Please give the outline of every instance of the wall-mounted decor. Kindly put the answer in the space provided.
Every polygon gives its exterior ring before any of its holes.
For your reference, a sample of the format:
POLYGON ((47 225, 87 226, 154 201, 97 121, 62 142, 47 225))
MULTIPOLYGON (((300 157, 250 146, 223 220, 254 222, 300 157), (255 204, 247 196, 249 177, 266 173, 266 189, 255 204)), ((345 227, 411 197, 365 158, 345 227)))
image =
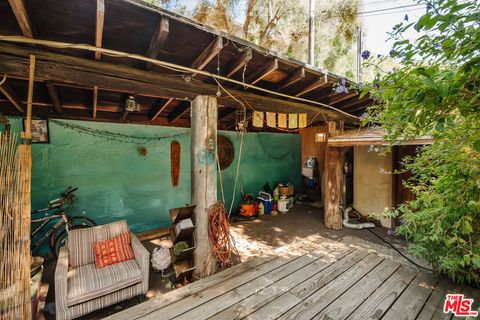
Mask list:
POLYGON ((233 161, 235 152, 234 151, 234 147, 232 143, 227 137, 218 134, 217 139, 217 152, 220 165, 220 169, 223 170, 229 167, 233 161))
POLYGON ((171 172, 172 186, 176 188, 179 184, 180 173, 181 153, 181 146, 179 142, 177 141, 172 141, 171 144, 171 172))
MULTIPOLYGON (((50 142, 49 131, 48 120, 46 119, 32 119, 31 122, 31 127, 32 143, 48 143, 50 142)), ((25 120, 27 119, 23 119, 23 127, 25 131, 25 120)))

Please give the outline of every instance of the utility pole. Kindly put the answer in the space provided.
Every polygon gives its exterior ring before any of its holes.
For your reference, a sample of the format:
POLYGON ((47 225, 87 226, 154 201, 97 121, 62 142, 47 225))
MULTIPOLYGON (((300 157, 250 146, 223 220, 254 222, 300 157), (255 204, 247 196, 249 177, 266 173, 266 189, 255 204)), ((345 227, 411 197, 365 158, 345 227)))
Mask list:
POLYGON ((357 83, 360 84, 361 84, 362 80, 362 54, 362 32, 360 27, 358 25, 356 29, 357 33, 357 83))
POLYGON ((315 0, 309 0, 309 29, 308 50, 308 62, 311 66, 315 64, 314 58, 315 54, 314 55, 315 47, 315 0))

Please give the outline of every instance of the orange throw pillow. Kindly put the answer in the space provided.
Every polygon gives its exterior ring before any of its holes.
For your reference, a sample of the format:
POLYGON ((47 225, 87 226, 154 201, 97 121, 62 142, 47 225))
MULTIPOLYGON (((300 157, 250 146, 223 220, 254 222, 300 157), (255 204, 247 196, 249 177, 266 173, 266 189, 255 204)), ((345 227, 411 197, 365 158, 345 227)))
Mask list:
POLYGON ((97 269, 101 268, 117 263, 127 260, 134 259, 134 254, 133 250, 131 246, 131 237, 130 232, 125 232, 119 236, 94 243, 95 263, 97 269))

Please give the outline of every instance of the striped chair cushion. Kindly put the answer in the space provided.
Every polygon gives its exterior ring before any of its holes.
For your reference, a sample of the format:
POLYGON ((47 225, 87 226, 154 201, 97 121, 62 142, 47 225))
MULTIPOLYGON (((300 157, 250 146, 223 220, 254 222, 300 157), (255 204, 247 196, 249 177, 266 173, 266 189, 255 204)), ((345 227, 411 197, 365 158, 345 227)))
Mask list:
POLYGON ((67 306, 71 306, 93 299, 100 297, 135 284, 141 282, 142 278, 141 270, 136 260, 132 259, 111 265, 100 269, 96 269, 95 264, 90 264, 82 266, 78 268, 69 270, 67 277, 67 306))
POLYGON ((96 268, 103 268, 110 265, 135 258, 133 250, 131 244, 131 239, 130 232, 126 232, 118 236, 97 242, 93 246, 95 254, 95 262, 96 268))
POLYGON ((70 230, 67 242, 70 268, 75 268, 86 265, 91 264, 95 262, 95 256, 93 248, 94 243, 103 240, 115 237, 125 232, 129 231, 127 223, 125 220, 121 220, 108 224, 84 229, 70 230))

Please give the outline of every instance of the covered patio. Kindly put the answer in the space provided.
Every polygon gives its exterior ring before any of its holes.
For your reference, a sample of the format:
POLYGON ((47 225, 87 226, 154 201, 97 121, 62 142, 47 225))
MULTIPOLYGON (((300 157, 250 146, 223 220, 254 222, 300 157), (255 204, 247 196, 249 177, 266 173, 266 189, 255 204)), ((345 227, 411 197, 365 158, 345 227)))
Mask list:
MULTIPOLYGON (((76 191, 71 210, 98 225, 64 229, 61 245, 54 244, 55 231, 49 248, 50 233, 32 252, 47 259, 43 281, 49 283, 50 318, 101 318, 109 313, 111 319, 381 319, 435 319, 442 315, 445 293, 452 292, 480 298, 479 292, 436 277, 396 254, 384 253, 382 238, 408 248, 405 240, 388 236, 396 222, 378 217, 382 209, 396 205, 389 196, 395 190, 392 176, 386 185, 378 170, 384 163, 394 166, 398 158, 380 159, 360 148, 381 144, 381 135, 361 130, 359 117, 373 101, 368 95, 360 98, 357 84, 336 75, 137 0, 40 1, 0 0, 0 129, 6 138, 29 127, 33 120, 42 121, 41 140, 31 146, 31 187, 28 191, 29 211, 43 207, 70 185, 79 188, 60 195, 61 199, 76 191), (126 234, 134 252, 123 269, 104 269, 108 285, 103 285, 96 259, 98 243, 126 234), (346 208, 355 206, 362 222, 377 223, 377 232, 344 228, 346 208), (226 262, 217 259, 223 252, 212 244, 219 222, 233 245, 226 262), (173 265, 153 271, 151 252, 161 248, 167 251, 173 265), (255 218, 241 214, 249 194, 257 203, 255 218), (364 184, 372 182, 385 194, 365 195, 364 184), (308 176, 302 176, 305 159, 317 156, 308 176), (257 209, 274 203, 275 189, 281 189, 276 209, 257 209), (171 271, 173 287, 166 286, 165 270, 171 271), (280 200, 287 201, 289 210, 280 211, 280 200), (174 253, 179 242, 186 246, 174 253), (272 199, 261 198, 267 193, 272 199)), ((429 143, 428 137, 411 144, 429 143)), ((402 189, 396 199, 406 200, 402 189)))

